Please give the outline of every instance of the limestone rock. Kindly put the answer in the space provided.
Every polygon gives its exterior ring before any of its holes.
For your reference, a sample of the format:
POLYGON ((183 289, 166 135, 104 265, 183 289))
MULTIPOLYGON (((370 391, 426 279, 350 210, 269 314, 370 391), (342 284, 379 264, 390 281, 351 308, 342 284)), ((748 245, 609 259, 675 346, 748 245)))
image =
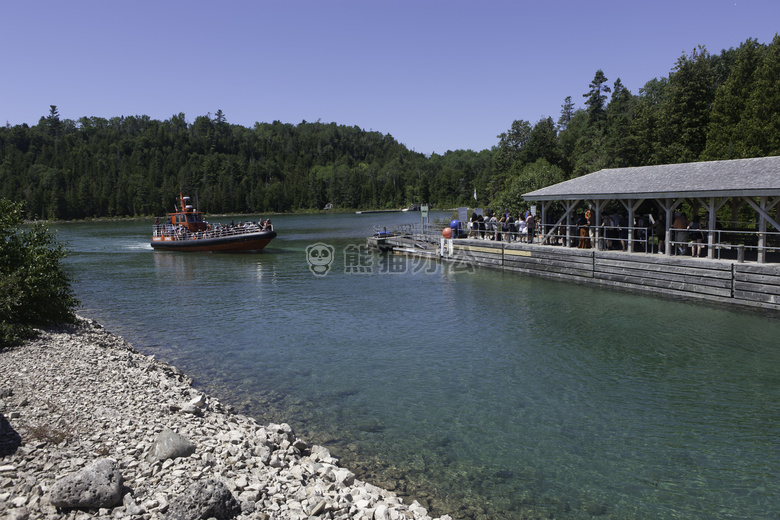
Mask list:
POLYGON ((99 459, 88 466, 55 482, 50 491, 50 501, 55 507, 66 508, 111 508, 122 503, 123 478, 114 459, 99 459))
POLYGON ((166 428, 155 439, 151 447, 147 460, 151 462, 163 461, 169 459, 175 459, 179 457, 187 457, 191 455, 195 452, 195 445, 186 438, 166 428))
POLYGON ((219 520, 229 520, 241 514, 241 506, 223 482, 211 479, 193 483, 182 496, 172 503, 167 516, 168 520, 205 520, 213 517, 219 520))

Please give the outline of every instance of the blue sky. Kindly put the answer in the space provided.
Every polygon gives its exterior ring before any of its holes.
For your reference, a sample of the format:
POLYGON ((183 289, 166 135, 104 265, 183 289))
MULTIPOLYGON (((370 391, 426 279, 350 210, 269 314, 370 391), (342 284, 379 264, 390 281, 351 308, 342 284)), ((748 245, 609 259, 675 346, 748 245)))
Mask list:
POLYGON ((576 1, 344 0, 254 0, 189 1, 147 0, 50 1, 0 0, 0 124, 35 124, 56 104, 62 119, 143 115, 162 120, 183 112, 188 122, 221 109, 229 122, 250 127, 256 122, 334 122, 389 134, 409 148, 427 154, 459 149, 481 150, 492 147, 517 118, 535 123, 548 115, 557 120, 566 95, 580 108, 595 72, 602 68, 611 85, 617 77, 634 94, 651 78, 667 76, 680 56, 703 44, 711 54, 740 44, 750 37, 767 44, 780 29, 779 0, 576 1))

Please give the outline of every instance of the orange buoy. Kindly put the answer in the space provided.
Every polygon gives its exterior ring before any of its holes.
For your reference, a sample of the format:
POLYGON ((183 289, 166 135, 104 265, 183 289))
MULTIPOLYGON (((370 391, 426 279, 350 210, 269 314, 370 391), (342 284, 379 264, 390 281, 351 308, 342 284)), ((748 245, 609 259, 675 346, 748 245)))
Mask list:
POLYGON ((452 228, 448 227, 445 227, 442 232, 442 236, 446 239, 448 239, 452 238, 452 228))

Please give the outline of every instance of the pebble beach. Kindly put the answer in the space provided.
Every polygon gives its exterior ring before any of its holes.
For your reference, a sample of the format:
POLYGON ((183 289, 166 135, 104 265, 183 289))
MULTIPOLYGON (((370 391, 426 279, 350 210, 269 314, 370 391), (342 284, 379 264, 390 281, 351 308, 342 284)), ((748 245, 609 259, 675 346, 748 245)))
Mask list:
POLYGON ((78 324, 43 330, 38 337, 19 347, 0 350, 0 518, 18 520, 45 518, 222 519, 284 519, 433 520, 418 502, 406 503, 394 493, 358 479, 324 447, 309 444, 284 423, 263 425, 192 387, 192 380, 177 368, 144 355, 94 321, 80 318, 78 324))

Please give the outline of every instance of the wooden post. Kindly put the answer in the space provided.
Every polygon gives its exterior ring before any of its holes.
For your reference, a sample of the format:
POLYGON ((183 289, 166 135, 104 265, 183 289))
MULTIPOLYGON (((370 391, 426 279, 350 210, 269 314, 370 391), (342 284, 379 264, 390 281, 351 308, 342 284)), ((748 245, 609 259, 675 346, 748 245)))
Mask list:
POLYGON ((629 253, 633 253, 633 240, 634 232, 633 234, 634 211, 634 206, 633 201, 629 198, 627 207, 628 211, 628 217, 627 221, 628 225, 627 241, 628 239, 627 250, 629 253))
POLYGON ((595 242, 591 245, 593 249, 600 250, 599 245, 600 241, 600 237, 601 212, 602 206, 601 201, 595 201, 595 206, 594 228, 594 233, 593 237, 595 242))
POLYGON ((766 262, 766 239, 767 221, 765 217, 767 204, 767 197, 763 195, 760 199, 760 205, 761 211, 759 212, 758 249, 758 254, 757 259, 758 263, 762 264, 766 262))
POLYGON ((715 205, 715 198, 711 196, 708 210, 709 212, 709 217, 708 221, 707 226, 710 231, 708 234, 707 243, 707 259, 714 259, 714 231, 716 228, 716 217, 717 209, 715 205))

